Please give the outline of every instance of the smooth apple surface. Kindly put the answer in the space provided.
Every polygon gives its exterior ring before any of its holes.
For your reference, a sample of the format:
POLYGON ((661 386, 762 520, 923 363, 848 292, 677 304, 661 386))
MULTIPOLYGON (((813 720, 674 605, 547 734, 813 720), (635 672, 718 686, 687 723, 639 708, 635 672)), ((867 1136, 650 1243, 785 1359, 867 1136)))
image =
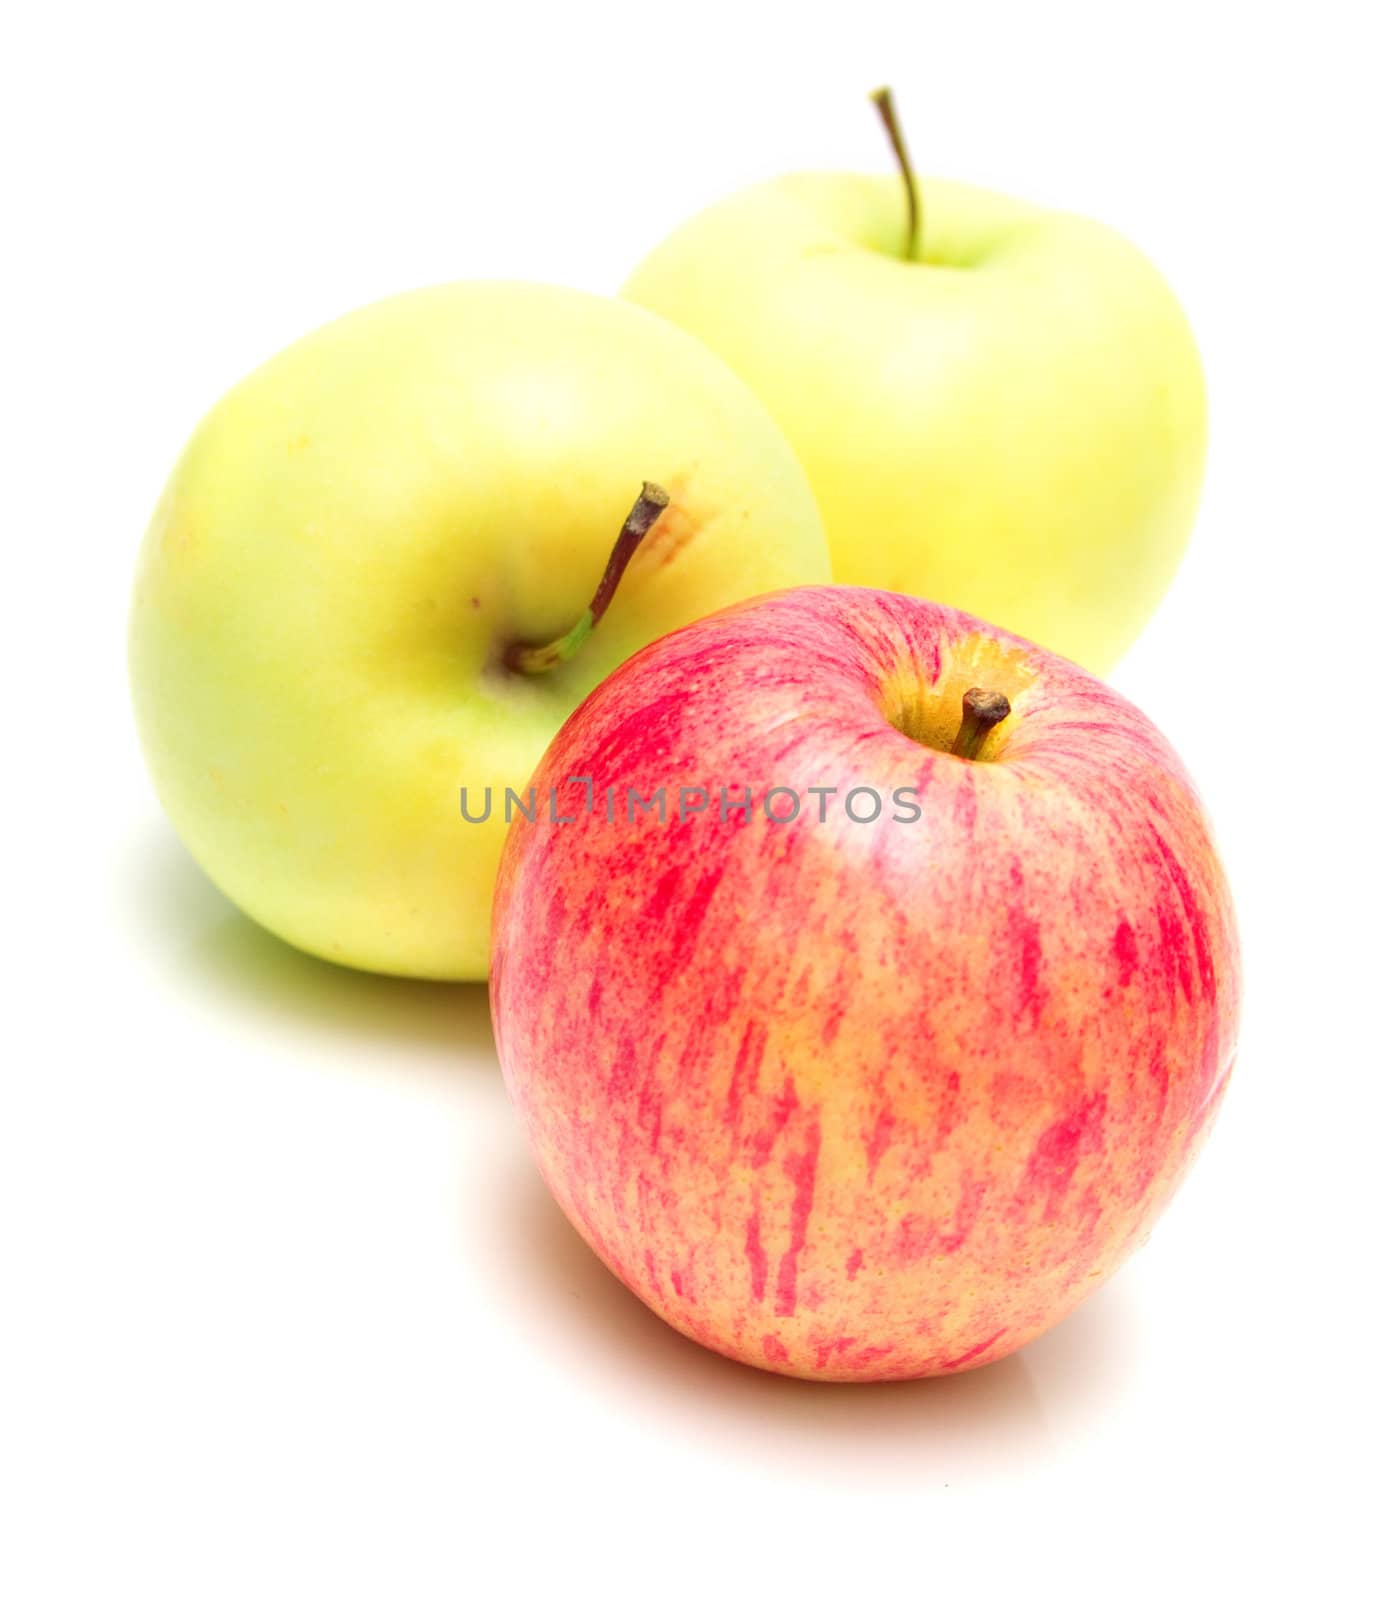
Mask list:
POLYGON ((663 1319, 708 1347, 765 1369, 825 1380, 873 1380, 958 1372, 1007 1355, 1065 1316, 1142 1241, 1194 1156, 1233 1067, 1240 969, 1231 899, 1199 799, 1171 746, 1140 711, 1077 666, 954 610, 872 590, 815 587, 745 602, 651 645, 609 677, 557 735, 535 776, 542 811, 512 828, 501 865, 494 917, 492 1005, 503 1070, 543 1174, 567 1216, 605 1263, 663 1319), (1011 703, 974 760, 954 753, 964 693, 976 687, 1011 703), (665 812, 626 805, 630 787, 644 798, 665 789, 665 812))
POLYGON ((132 683, 140 733, 161 801, 191 851, 215 882, 252 917, 305 951, 368 969, 432 978, 483 978, 487 970, 491 893, 504 832, 504 790, 524 784, 558 726, 605 673, 649 640, 746 595, 830 576, 823 533, 802 469, 757 400, 725 366, 686 334, 628 304, 531 284, 466 283, 401 295, 346 317, 301 340, 237 386, 196 430, 158 506, 142 550, 129 633, 132 683), (633 561, 610 611, 576 658, 535 679, 502 668, 505 646, 559 636, 588 605, 621 523, 645 478, 663 484, 671 502, 633 561), (480 827, 461 823, 462 789, 479 815, 485 788, 494 790, 493 815, 480 827))
POLYGON ((914 594, 967 609, 1102 673, 1115 663, 1155 609, 1185 549, 1199 497, 1205 454, 1205 396, 1198 355, 1183 312, 1161 276, 1138 251, 1107 226, 970 187, 922 180, 922 240, 917 261, 905 260, 906 204, 899 179, 823 173, 794 175, 744 191, 692 218, 653 251, 628 281, 623 293, 695 333, 737 370, 763 399, 802 459, 826 521, 836 579, 914 594))

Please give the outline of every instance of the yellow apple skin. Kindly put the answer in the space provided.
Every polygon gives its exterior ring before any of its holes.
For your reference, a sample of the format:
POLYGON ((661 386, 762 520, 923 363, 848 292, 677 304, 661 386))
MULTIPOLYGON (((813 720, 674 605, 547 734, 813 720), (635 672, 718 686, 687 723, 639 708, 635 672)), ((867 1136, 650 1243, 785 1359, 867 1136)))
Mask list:
POLYGON ((374 971, 446 980, 486 977, 492 888, 505 832, 504 789, 522 789, 557 728, 597 682, 645 643, 735 600, 829 575, 824 533, 802 469, 753 394, 689 336, 626 302, 530 284, 464 283, 418 291, 373 305, 313 332, 234 387, 195 431, 159 503, 141 550, 130 625, 130 667, 137 723, 160 799, 191 853, 220 888, 253 918, 304 951, 374 971), (588 605, 621 524, 646 478, 662 483, 672 502, 635 556, 605 619, 575 659, 542 678, 519 678, 493 665, 511 640, 545 641, 565 631, 588 605), (462 820, 461 789, 478 817, 490 785, 493 816, 485 823, 462 820))
POLYGON ((970 187, 929 180, 920 183, 924 220, 919 262, 905 261, 905 202, 898 178, 799 173, 746 190, 695 216, 662 243, 632 275, 623 293, 696 334, 751 384, 797 450, 822 510, 837 581, 911 593, 976 613, 1102 674, 1119 659, 1161 599, 1186 545, 1199 497, 1205 456, 1205 394, 1199 358, 1183 313, 1161 276, 1135 248, 1106 226, 970 187))

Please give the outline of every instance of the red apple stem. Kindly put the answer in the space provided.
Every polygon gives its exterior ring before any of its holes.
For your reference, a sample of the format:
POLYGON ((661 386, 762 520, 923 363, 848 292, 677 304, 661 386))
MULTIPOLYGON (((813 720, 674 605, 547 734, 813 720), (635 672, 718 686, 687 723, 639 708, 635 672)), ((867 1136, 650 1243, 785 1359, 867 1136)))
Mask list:
POLYGON ((905 258, 913 262, 918 258, 922 217, 918 185, 906 146, 903 132, 890 87, 884 86, 872 92, 870 97, 877 109, 886 131, 899 167, 905 190, 907 206, 907 227, 905 258))
POLYGON ((951 753, 968 760, 978 760, 989 735, 994 728, 1009 715, 1011 707, 1006 696, 998 692, 971 687, 964 695, 962 701, 962 721, 951 748, 951 753))
POLYGON ((647 480, 623 524, 592 600, 573 627, 557 638, 544 644, 514 643, 505 650, 504 663, 509 670, 525 675, 542 675, 572 658, 586 641, 608 607, 630 561, 646 535, 669 504, 669 496, 661 486, 647 480))

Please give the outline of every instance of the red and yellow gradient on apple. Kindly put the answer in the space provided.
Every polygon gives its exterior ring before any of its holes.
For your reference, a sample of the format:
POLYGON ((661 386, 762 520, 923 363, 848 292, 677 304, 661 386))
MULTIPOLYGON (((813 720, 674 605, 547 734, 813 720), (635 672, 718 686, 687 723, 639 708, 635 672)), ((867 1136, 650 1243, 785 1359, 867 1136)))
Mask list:
POLYGON ((1141 1243, 1194 1157, 1232 1069, 1240 971, 1231 899, 1199 799, 1173 750, 1141 712, 1080 668, 957 611, 881 591, 810 587, 742 603, 647 646, 595 691, 558 734, 535 774, 541 816, 513 827, 500 866, 494 920, 493 1008, 504 1074, 546 1180, 570 1220, 607 1265, 662 1318, 707 1347, 762 1368, 826 1381, 890 1379, 963 1371, 1010 1353, 1061 1319, 1141 1243), (920 820, 851 821, 842 798, 858 788, 919 791, 920 820), (755 812, 676 814, 679 787, 753 789, 755 812), (598 795, 668 789, 668 820, 579 805, 587 777, 598 795), (1011 712, 956 755, 969 689, 1005 696, 1011 712), (798 820, 770 823, 757 808, 764 791, 784 785, 804 796, 798 820), (558 784, 571 824, 550 823, 546 796, 558 784), (824 823, 812 789, 834 788, 824 823))

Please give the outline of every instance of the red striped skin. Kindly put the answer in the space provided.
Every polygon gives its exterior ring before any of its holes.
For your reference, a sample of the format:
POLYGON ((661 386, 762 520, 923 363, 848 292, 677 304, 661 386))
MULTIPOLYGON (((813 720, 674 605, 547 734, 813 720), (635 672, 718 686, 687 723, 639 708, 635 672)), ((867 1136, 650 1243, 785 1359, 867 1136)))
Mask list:
POLYGON ((1082 669, 951 609, 874 590, 799 589, 739 605, 649 646, 600 686, 563 728, 534 777, 539 790, 590 775, 598 792, 669 788, 669 820, 604 821, 604 806, 566 826, 516 821, 502 861, 494 910, 493 1012, 504 1075, 544 1176, 574 1226, 614 1272, 667 1322, 708 1347, 762 1368, 823 1380, 895 1379, 966 1370, 1006 1355, 1061 1319, 1142 1241, 1191 1162, 1232 1068, 1238 1015, 1239 961, 1232 903, 1199 800, 1175 753, 1142 713, 1082 669), (794 824, 671 814, 679 784, 775 786, 919 790, 920 821, 855 824, 834 808, 822 825, 813 800, 794 824), (889 720, 925 695, 924 737, 949 739, 964 687, 1009 691, 1014 710, 975 763, 914 740, 889 720))

